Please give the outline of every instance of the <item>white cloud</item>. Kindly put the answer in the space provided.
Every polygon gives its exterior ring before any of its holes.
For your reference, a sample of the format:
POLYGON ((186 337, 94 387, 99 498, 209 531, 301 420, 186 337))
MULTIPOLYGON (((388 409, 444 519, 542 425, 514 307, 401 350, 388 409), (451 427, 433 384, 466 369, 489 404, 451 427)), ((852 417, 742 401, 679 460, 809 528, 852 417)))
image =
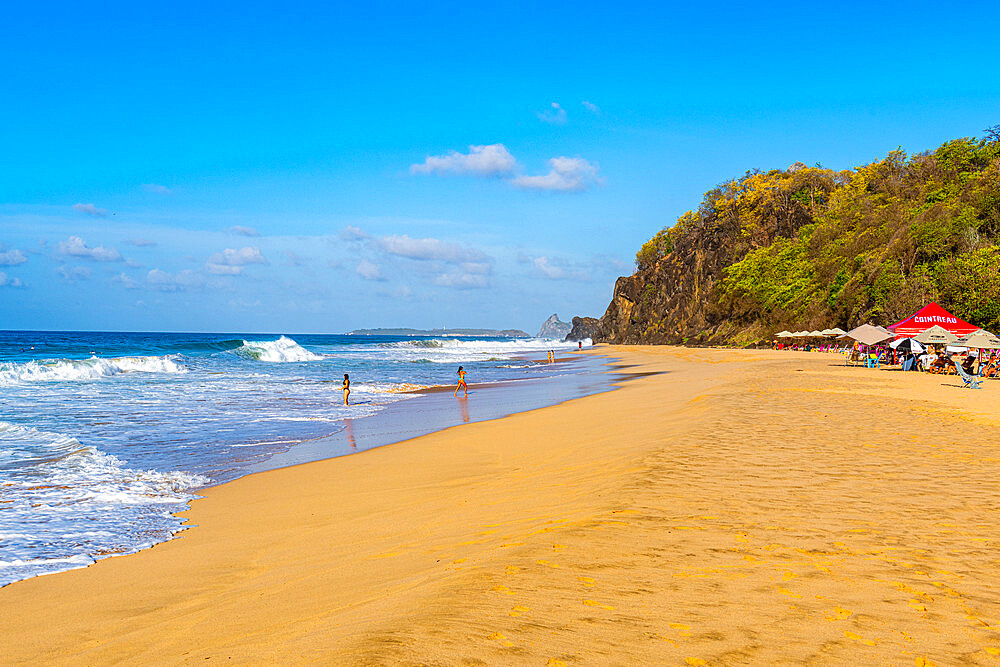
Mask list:
POLYGON ((360 228, 355 226, 348 226, 342 229, 341 229, 338 235, 339 239, 345 241, 356 241, 370 238, 370 236, 360 228))
POLYGON ((440 274, 434 278, 434 283, 438 285, 463 289, 476 288, 485 288, 490 286, 493 267, 492 262, 462 262, 456 270, 440 274))
POLYGON ((68 282, 75 282, 79 280, 85 280, 90 278, 91 274, 91 269, 84 267, 71 267, 61 266, 55 272, 68 282))
POLYGON ((99 208, 92 203, 77 203, 72 206, 73 210, 78 212, 97 217, 105 217, 108 212, 106 209, 99 208))
POLYGON ((490 260, 485 254, 478 250, 455 243, 432 238, 415 239, 405 235, 394 235, 380 238, 373 244, 379 249, 389 254, 416 260, 433 260, 449 262, 480 262, 490 260))
POLYGON ((15 266, 27 262, 28 260, 27 256, 20 250, 16 249, 11 249, 6 251, 2 251, 2 246, 0 246, 0 266, 15 266))
POLYGON ((206 270, 210 273, 216 275, 241 275, 243 271, 243 266, 237 266, 213 263, 214 262, 206 262, 206 270))
POLYGON ((245 247, 240 249, 227 248, 220 252, 212 255, 206 262, 206 268, 210 273, 218 275, 237 275, 241 274, 244 266, 252 264, 267 264, 268 262, 258 247, 245 247))
POLYGON ((68 256, 79 257, 96 261, 107 262, 113 262, 122 261, 122 256, 117 249, 99 246, 91 248, 78 236, 70 236, 67 240, 59 243, 59 252, 68 256))
POLYGON ((531 263, 538 275, 551 280, 564 280, 587 281, 592 279, 591 272, 581 267, 580 263, 558 258, 551 258, 547 256, 540 256, 532 259, 531 263))
POLYGON ((260 235, 259 231, 252 227, 236 225, 229 228, 228 231, 233 234, 251 237, 259 237, 260 235))
POLYGON ((479 273, 473 273, 462 271, 458 271, 438 275, 434 280, 434 283, 441 286, 452 287, 463 289, 478 288, 485 288, 489 286, 490 282, 489 276, 479 273))
POLYGON ((550 124, 561 125, 566 124, 567 120, 567 112, 557 102, 552 102, 549 108, 541 112, 536 112, 536 116, 542 121, 550 124))
POLYGON ((589 101, 584 100, 581 103, 587 110, 597 115, 601 115, 601 109, 595 104, 589 101))
POLYGON ((420 173, 450 173, 469 174, 479 176, 498 176, 512 173, 517 168, 517 162, 513 156, 502 143, 488 145, 469 145, 469 154, 463 154, 456 151, 451 151, 445 155, 433 156, 428 156, 424 163, 411 165, 410 172, 415 174, 420 173))
POLYGON ((149 193, 163 195, 169 195, 173 194, 172 190, 166 186, 160 184, 148 183, 142 185, 143 190, 149 193))
POLYGON ((20 279, 8 277, 6 273, 0 271, 0 287, 7 287, 18 288, 25 287, 24 283, 20 279))
POLYGON ((543 275, 551 279, 561 279, 565 277, 565 271, 561 268, 552 265, 547 257, 543 256, 534 259, 533 264, 543 275))
POLYGON ((366 280, 375 281, 380 281, 385 279, 381 276, 380 268, 375 264, 366 260, 361 260, 356 268, 356 273, 366 280))
POLYGON ((140 239, 128 239, 123 241, 123 243, 137 247, 154 247, 158 245, 156 241, 145 239, 138 238, 140 239))
POLYGON ((120 274, 112 278, 112 282, 121 284, 125 289, 137 289, 141 286, 136 280, 124 273, 120 273, 120 274))
POLYGON ((582 158, 558 157, 549 160, 550 170, 548 174, 532 176, 519 176, 510 181, 516 186, 523 189, 531 189, 558 192, 565 192, 584 191, 596 184, 602 184, 603 180, 598 173, 598 166, 582 158))
POLYGON ((408 298, 412 296, 413 292, 411 288, 407 285, 400 285, 395 291, 393 295, 398 298, 408 298))
POLYGON ((203 282, 202 277, 197 273, 189 269, 186 269, 174 274, 158 269, 152 269, 147 273, 146 280, 149 285, 155 289, 163 291, 182 291, 201 286, 203 282))

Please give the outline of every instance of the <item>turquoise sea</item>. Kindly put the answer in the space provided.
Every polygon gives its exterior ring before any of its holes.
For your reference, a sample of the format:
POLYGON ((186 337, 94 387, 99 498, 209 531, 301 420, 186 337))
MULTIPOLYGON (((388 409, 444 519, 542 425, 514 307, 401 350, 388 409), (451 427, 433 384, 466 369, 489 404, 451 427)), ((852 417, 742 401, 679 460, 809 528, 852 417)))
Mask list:
MULTIPOLYGON (((293 456, 296 446, 343 431, 347 419, 373 417, 398 400, 426 400, 408 390, 453 384, 458 365, 465 366, 472 384, 549 378, 593 370, 584 363, 541 364, 546 349, 576 349, 578 344, 539 339, 317 335, 130 333, 0 331, 0 585, 45 573, 85 566, 98 558, 134 551, 167 539, 181 529, 176 516, 202 487, 224 482, 293 456), (352 406, 342 405, 341 383, 344 372, 352 377, 352 406)), ((554 392, 549 403, 570 397, 554 392)))

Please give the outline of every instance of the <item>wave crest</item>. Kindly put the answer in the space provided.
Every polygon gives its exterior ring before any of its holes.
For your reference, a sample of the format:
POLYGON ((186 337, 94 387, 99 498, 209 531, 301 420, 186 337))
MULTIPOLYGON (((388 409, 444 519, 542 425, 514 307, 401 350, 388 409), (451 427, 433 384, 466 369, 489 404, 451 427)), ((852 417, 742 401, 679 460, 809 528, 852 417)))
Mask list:
POLYGON ((252 360, 276 363, 310 361, 319 360, 324 357, 313 353, 302 347, 292 339, 282 335, 279 339, 272 341, 243 341, 242 345, 232 350, 237 355, 252 360))
POLYGON ((102 358, 94 357, 87 359, 62 359, 35 361, 21 363, 11 362, 0 362, 0 386, 6 386, 36 382, 95 380, 128 372, 165 373, 186 373, 187 369, 168 356, 139 356, 135 357, 102 358))

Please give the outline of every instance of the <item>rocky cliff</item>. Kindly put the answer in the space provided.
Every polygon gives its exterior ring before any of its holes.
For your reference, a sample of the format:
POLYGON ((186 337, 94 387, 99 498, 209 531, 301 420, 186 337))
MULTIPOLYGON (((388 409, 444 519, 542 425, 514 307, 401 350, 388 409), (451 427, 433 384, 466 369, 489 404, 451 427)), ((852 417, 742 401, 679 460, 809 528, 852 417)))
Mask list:
POLYGON ((576 317, 569 339, 583 338, 586 329, 595 341, 621 343, 751 344, 766 339, 781 329, 848 328, 867 321, 889 324, 934 299, 966 320, 987 328, 1000 328, 1000 128, 993 128, 986 138, 952 140, 936 150, 909 157, 897 150, 879 162, 840 172, 796 163, 784 171, 752 172, 707 192, 700 206, 654 236, 637 252, 635 274, 617 279, 611 303, 599 321, 576 317))
POLYGON ((568 323, 560 321, 557 314, 553 314, 542 324, 539 331, 535 337, 542 338, 563 339, 573 327, 568 323))

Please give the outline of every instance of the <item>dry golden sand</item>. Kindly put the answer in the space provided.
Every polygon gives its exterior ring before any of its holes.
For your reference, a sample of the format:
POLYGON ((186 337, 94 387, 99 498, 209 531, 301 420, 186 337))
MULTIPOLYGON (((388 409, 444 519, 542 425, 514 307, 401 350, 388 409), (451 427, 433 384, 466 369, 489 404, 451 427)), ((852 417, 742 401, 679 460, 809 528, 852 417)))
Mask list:
POLYGON ((210 662, 475 665, 714 664, 992 664, 1000 662, 1000 535, 998 531, 1000 382, 989 382, 983 391, 958 390, 956 378, 843 368, 838 357, 822 354, 611 347, 611 351, 639 371, 666 371, 629 382, 620 390, 490 422, 472 424, 358 455, 255 475, 211 490, 188 513, 197 528, 141 554, 104 560, 89 568, 25 581, 0 590, 0 662, 78 664, 210 662))

